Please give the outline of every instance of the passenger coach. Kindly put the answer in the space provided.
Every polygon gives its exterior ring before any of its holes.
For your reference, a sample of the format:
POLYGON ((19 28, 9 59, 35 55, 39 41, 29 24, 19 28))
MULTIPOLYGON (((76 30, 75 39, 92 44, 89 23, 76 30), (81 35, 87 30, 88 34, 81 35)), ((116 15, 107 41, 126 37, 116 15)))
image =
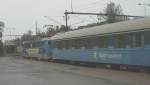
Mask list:
POLYGON ((93 63, 110 65, 111 66, 125 67, 126 68, 131 67, 150 68, 150 18, 140 18, 142 19, 138 19, 120 22, 109 24, 98 26, 83 29, 61 33, 56 35, 51 38, 53 46, 54 47, 52 52, 53 54, 53 58, 56 60, 72 61, 81 62, 93 63))

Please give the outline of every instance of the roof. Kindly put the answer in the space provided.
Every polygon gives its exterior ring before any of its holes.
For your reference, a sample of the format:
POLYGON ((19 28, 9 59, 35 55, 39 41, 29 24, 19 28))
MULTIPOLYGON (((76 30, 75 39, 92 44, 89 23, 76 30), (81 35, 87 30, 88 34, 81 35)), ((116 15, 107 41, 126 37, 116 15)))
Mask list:
POLYGON ((47 38, 41 38, 40 41, 43 41, 50 40, 50 37, 45 37, 47 38))
POLYGON ((50 38, 51 37, 47 37, 45 38, 41 38, 38 40, 29 40, 31 41, 27 40, 29 41, 24 41, 23 44, 28 43, 35 42, 39 42, 48 40, 49 42, 50 38))
POLYGON ((115 23, 102 25, 100 26, 91 27, 83 29, 72 31, 67 32, 63 33, 61 33, 57 34, 52 37, 51 36, 51 40, 67 39, 74 38, 84 37, 88 36, 92 36, 104 34, 111 33, 130 31, 144 29, 150 29, 150 17, 146 17, 146 18, 137 19, 125 21, 115 23))
POLYGON ((5 42, 4 46, 5 44, 5 46, 16 45, 15 43, 10 41, 11 42, 5 42))

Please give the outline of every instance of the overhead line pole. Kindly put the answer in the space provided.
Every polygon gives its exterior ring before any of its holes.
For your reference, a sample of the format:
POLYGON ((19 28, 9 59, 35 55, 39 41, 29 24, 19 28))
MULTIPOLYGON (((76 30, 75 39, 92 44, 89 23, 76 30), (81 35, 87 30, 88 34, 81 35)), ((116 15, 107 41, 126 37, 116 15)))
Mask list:
POLYGON ((37 21, 35 22, 36 26, 36 37, 37 35, 38 25, 37 21))
POLYGON ((144 7, 145 16, 147 16, 147 11, 146 6, 150 6, 150 4, 142 3, 137 4, 140 6, 140 5, 144 7))
POLYGON ((65 13, 66 23, 66 29, 68 29, 68 13, 66 9, 65 13))
MULTIPOLYGON (((66 28, 68 28, 68 15, 71 14, 84 15, 97 15, 108 16, 110 14, 98 13, 89 13, 75 12, 69 12, 66 10, 64 14, 65 14, 66 20, 66 28)), ((140 16, 126 15, 117 15, 115 16, 120 16, 125 18, 129 17, 133 17, 144 18, 146 16, 140 16)))
MULTIPOLYGON (((85 15, 97 15, 108 16, 110 14, 98 13, 87 13, 75 12, 67 12, 66 10, 65 14, 72 14, 85 15)), ((136 17, 143 18, 145 16, 139 16, 127 15, 117 15, 115 16, 119 16, 132 17, 136 17)))

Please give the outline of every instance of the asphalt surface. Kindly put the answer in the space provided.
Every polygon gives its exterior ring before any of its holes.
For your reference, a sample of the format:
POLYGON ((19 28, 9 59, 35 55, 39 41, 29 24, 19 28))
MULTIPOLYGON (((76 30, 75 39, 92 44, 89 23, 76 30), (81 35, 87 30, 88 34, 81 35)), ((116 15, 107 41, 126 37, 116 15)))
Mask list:
MULTIPOLYGON (((130 85, 128 84, 127 84, 110 80, 108 79, 99 78, 90 76, 82 75, 76 73, 64 71, 63 68, 63 67, 58 69, 54 68, 51 68, 51 65, 53 64, 47 63, 43 63, 39 61, 35 61, 27 60, 18 59, 7 57, 3 58, 0 58, 0 85, 130 85)), ((70 68, 70 70, 78 70, 80 69, 74 68, 70 68)))

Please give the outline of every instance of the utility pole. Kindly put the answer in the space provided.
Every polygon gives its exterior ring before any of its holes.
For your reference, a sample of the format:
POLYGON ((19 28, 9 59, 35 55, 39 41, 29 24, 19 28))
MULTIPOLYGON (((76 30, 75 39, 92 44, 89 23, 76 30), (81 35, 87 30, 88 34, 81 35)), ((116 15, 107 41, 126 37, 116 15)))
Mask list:
POLYGON ((66 9, 65 13, 66 23, 66 29, 68 29, 68 13, 66 9))
POLYGON ((71 10, 73 13, 73 4, 72 0, 71 1, 71 10))
POLYGON ((145 16, 147 16, 147 11, 146 6, 150 6, 150 4, 142 3, 137 4, 140 6, 143 6, 144 8, 145 16))
POLYGON ((35 34, 37 37, 38 26, 38 22, 36 20, 35 24, 36 26, 35 31, 36 29, 36 34, 35 34))

